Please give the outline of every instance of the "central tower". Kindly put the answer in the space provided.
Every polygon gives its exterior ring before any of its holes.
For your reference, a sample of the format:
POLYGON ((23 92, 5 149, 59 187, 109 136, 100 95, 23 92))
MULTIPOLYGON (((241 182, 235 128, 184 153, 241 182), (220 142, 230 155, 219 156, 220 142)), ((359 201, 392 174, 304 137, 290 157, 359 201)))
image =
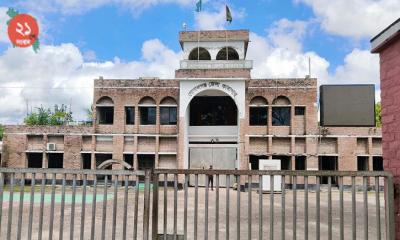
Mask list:
POLYGON ((211 164, 216 169, 229 169, 240 168, 240 153, 244 150, 240 140, 244 137, 241 133, 245 122, 245 92, 246 80, 250 79, 250 72, 252 68, 252 60, 245 60, 249 41, 249 32, 245 30, 225 31, 217 31, 181 32, 179 38, 183 53, 183 58, 180 62, 180 69, 176 70, 176 77, 180 82, 179 127, 180 149, 180 156, 184 168, 208 168, 211 164))

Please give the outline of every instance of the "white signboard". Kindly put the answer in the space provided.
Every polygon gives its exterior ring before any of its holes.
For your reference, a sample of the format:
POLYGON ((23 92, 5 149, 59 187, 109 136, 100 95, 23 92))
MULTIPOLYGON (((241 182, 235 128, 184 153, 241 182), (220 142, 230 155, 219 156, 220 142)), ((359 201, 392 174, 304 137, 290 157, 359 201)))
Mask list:
MULTIPOLYGON (((262 159, 264 160, 259 160, 259 170, 281 170, 281 160, 266 160, 262 159)), ((262 177, 263 192, 264 191, 271 191, 271 176, 267 175, 266 175, 262 177)), ((281 192, 282 190, 282 178, 279 174, 279 176, 274 176, 274 183, 273 187, 274 192, 281 192)))

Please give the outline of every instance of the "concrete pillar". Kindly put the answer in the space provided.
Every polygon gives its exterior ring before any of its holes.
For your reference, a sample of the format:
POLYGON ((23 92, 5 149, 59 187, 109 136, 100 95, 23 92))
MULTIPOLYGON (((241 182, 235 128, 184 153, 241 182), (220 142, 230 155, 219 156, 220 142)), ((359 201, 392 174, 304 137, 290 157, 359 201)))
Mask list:
POLYGON ((43 146, 44 144, 43 159, 42 168, 48 168, 48 156, 46 152, 47 149, 48 137, 46 133, 43 137, 43 146))

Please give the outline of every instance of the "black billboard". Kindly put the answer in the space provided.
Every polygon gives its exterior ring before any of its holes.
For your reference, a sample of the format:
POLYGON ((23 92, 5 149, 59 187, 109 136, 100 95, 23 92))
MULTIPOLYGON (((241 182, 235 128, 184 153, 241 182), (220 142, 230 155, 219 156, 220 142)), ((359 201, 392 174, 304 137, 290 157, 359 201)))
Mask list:
POLYGON ((371 84, 372 85, 320 85, 320 125, 330 127, 336 126, 359 127, 375 127, 375 86, 371 84))

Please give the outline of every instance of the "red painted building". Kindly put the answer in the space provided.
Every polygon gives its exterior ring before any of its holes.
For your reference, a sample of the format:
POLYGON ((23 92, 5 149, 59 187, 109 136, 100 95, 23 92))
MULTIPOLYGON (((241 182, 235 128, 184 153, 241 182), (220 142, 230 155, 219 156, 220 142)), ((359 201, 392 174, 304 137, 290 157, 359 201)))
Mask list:
POLYGON ((380 57, 380 69, 381 91, 382 115, 382 127, 383 147, 384 169, 393 173, 395 186, 395 209, 396 231, 396 239, 400 239, 400 154, 400 18, 393 23, 371 40, 372 49, 371 53, 379 53, 380 57))

